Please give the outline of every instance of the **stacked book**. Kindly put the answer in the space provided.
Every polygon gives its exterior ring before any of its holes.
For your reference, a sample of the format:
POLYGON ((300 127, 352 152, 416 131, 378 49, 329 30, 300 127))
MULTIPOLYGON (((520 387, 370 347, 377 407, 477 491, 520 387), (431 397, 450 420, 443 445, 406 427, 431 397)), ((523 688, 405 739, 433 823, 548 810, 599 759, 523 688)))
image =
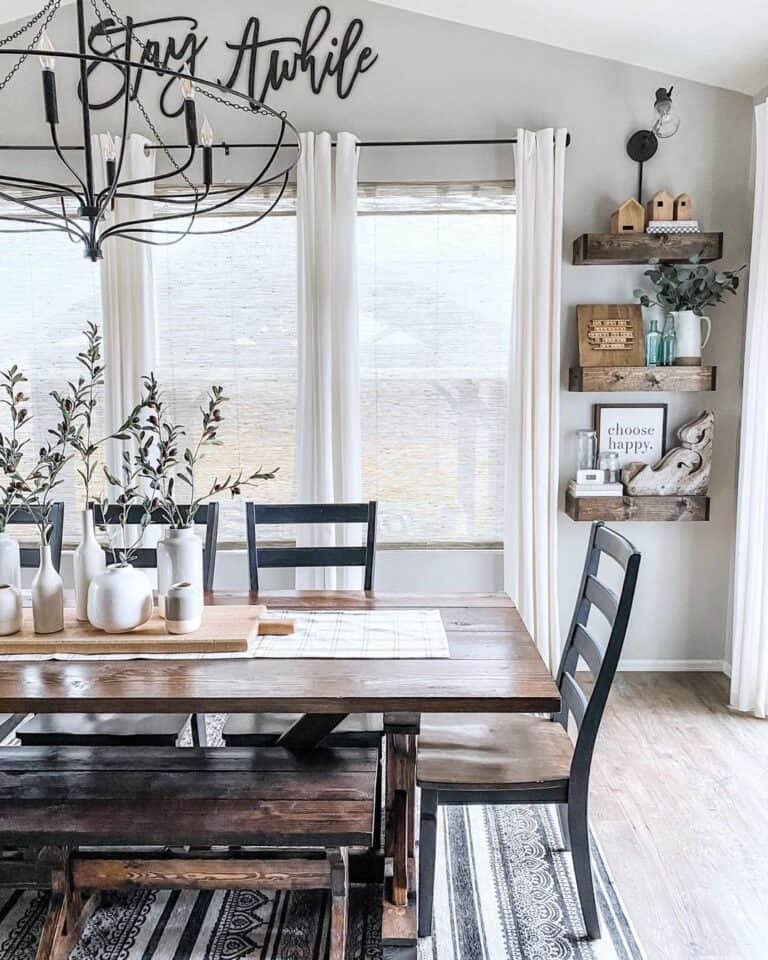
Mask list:
POLYGON ((700 232, 699 220, 650 220, 647 225, 647 234, 695 234, 700 232))
POLYGON ((574 480, 570 480, 568 487, 568 491, 572 497, 619 497, 623 496, 623 485, 620 483, 585 483, 579 484, 574 480))

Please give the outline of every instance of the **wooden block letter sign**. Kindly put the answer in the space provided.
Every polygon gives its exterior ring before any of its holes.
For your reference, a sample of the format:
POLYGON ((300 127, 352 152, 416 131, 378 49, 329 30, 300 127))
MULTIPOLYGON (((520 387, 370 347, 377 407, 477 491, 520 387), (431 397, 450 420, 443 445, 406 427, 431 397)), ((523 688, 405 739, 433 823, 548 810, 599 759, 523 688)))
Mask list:
POLYGON ((577 310, 579 342, 579 364, 584 367, 607 366, 641 366, 645 363, 642 314, 640 306, 636 304, 604 305, 578 305, 577 310))

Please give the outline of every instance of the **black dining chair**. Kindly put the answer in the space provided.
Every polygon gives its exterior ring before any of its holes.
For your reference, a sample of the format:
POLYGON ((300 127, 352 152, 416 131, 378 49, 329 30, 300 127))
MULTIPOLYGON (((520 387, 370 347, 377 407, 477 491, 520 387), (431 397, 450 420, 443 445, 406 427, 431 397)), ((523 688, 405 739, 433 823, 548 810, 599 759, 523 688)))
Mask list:
MULTIPOLYGON (((293 505, 265 505, 246 503, 247 540, 251 591, 257 594, 259 589, 259 571, 266 568, 288 568, 342 566, 356 566, 364 569, 363 585, 366 592, 373 589, 375 563, 377 502, 365 503, 293 505), (285 524, 363 524, 365 529, 362 546, 300 547, 261 547, 257 538, 257 527, 285 524)), ((231 714, 221 733, 226 746, 274 746, 302 715, 296 714, 231 714)), ((326 746, 382 747, 383 717, 379 714, 353 714, 345 718, 322 743, 326 746)), ((381 826, 377 822, 377 842, 381 826)))
MULTIPOLYGON (((173 746, 178 744, 189 717, 185 714, 40 714, 31 718, 21 725, 17 732, 22 745, 124 746, 173 746)), ((214 585, 219 509, 218 503, 203 504, 195 514, 194 524, 205 527, 203 551, 204 591, 211 591, 214 585)), ((105 514, 99 506, 94 506, 94 519, 98 526, 117 524, 123 509, 117 505, 109 505, 105 514)), ((133 565, 138 568, 157 569, 157 549, 148 547, 137 550, 133 565)), ((206 746, 205 716, 196 714, 191 717, 192 737, 195 746, 206 746)), ((127 519, 129 523, 141 523, 144 509, 139 506, 129 507, 127 519)), ((152 512, 149 525, 161 526, 168 524, 165 515, 160 510, 152 512)), ((108 566, 119 559, 108 548, 105 552, 108 566)), ((179 510, 185 518, 188 514, 188 507, 180 506, 179 510)))
POLYGON ((251 592, 259 592, 259 570, 269 568, 359 567, 364 569, 363 589, 370 592, 373 588, 376 542, 377 501, 364 503, 282 505, 261 505, 250 502, 246 503, 246 524, 251 592), (256 536, 257 527, 282 524, 363 524, 366 530, 364 542, 361 546, 294 547, 259 547, 256 536))
MULTIPOLYGON (((51 549, 52 561, 56 570, 60 573, 63 541, 64 502, 56 502, 51 505, 49 516, 50 527, 49 542, 51 549)), ((37 506, 25 507, 21 506, 13 509, 8 521, 11 525, 32 525, 40 522, 41 509, 37 506)), ((21 569, 38 569, 40 562, 40 547, 21 545, 20 550, 21 569)))
POLYGON ((572 852, 577 888, 588 938, 598 939, 600 932, 591 866, 588 819, 589 777, 596 739, 622 649, 633 602, 640 560, 637 549, 621 535, 598 522, 592 526, 576 605, 556 678, 562 701, 561 711, 547 719, 525 715, 423 716, 417 754, 417 782, 421 789, 418 936, 431 936, 438 807, 445 805, 556 804, 565 845, 572 852), (620 566, 621 584, 616 593, 598 576, 601 558, 606 556, 620 566), (580 659, 585 662, 593 678, 591 693, 584 693, 575 676, 580 659), (593 608, 607 624, 608 640, 603 643, 588 622, 593 608), (569 717, 573 718, 578 733, 574 744, 568 733, 569 717))

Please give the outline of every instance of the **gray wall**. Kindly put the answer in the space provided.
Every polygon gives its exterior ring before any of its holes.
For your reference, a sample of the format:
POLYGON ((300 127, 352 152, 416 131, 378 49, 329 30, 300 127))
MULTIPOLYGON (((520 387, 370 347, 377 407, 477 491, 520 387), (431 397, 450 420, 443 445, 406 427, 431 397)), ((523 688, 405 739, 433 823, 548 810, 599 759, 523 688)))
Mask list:
MULTIPOLYGON (((637 68, 366 3, 340 0, 332 5, 336 23, 357 15, 365 19, 367 41, 381 54, 378 64, 361 78, 350 99, 341 102, 329 88, 321 96, 311 96, 305 77, 286 87, 270 103, 286 111, 300 129, 349 129, 363 139, 508 136, 518 127, 566 126, 573 135, 567 166, 562 328, 562 484, 573 470, 573 431, 591 423, 591 403, 618 398, 566 393, 567 369, 576 362, 575 307, 578 303, 628 301, 641 276, 642 268, 572 267, 569 263, 571 241, 582 232, 605 230, 612 209, 635 190, 636 170, 623 152, 628 133, 649 123, 655 87, 674 82, 682 123, 677 137, 663 144, 647 170, 646 188, 691 193, 704 228, 725 230, 725 263, 736 267, 745 261, 750 213, 749 173, 752 136, 752 98, 637 68)), ((720 662, 725 654, 729 618, 729 590, 735 518, 735 484, 745 303, 743 298, 717 311, 707 359, 719 365, 719 389, 715 395, 669 395, 670 424, 674 427, 707 406, 716 411, 715 461, 712 484, 712 522, 705 524, 625 524, 623 531, 639 545, 644 557, 636 614, 627 647, 628 656, 641 660, 720 662)), ((512 175, 512 149, 478 147, 365 151, 361 163, 362 179, 466 179, 512 175)), ((222 43, 237 37, 254 6, 242 0, 213 6, 200 0, 164 5, 163 13, 196 13, 211 38, 199 61, 202 72, 224 73, 231 60, 222 43)), ((588 528, 560 516, 562 618, 568 620, 588 528)), ((265 0, 256 6, 267 36, 297 32, 313 5, 265 0)), ((2 126, 21 139, 35 135, 39 117, 25 106, 2 126)), ((218 136, 232 139, 244 133, 217 114, 211 116, 218 136)), ((137 17, 156 14, 157 5, 139 0, 131 6, 137 17)), ((55 25, 51 35, 64 41, 65 33, 55 25)), ((62 126, 75 135, 71 121, 62 126)), ((642 402, 645 394, 626 398, 642 402)))

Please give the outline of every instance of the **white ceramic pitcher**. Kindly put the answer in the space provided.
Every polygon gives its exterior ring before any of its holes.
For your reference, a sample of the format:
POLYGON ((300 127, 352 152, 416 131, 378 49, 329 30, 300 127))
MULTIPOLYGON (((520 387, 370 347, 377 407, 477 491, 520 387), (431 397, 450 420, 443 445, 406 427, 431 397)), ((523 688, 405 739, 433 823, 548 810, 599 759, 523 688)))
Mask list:
POLYGON ((702 362, 702 349, 708 343, 711 333, 711 322, 709 317, 696 315, 692 310, 671 312, 675 322, 676 334, 676 354, 675 365, 682 365, 699 366, 702 362), (702 322, 706 327, 706 332, 702 340, 702 322))

